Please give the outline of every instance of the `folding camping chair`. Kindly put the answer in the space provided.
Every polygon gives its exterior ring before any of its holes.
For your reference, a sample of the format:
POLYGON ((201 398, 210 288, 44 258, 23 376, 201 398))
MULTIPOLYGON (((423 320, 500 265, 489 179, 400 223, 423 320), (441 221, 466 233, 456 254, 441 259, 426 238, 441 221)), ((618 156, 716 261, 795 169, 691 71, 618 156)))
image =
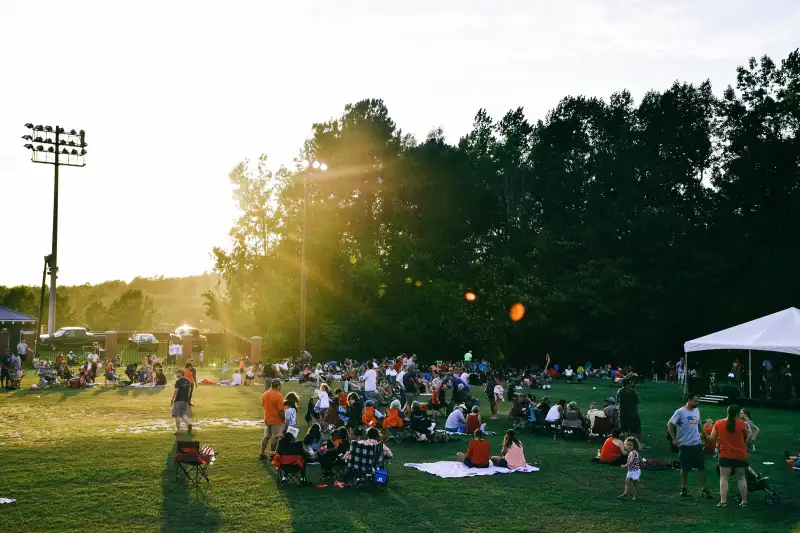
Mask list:
POLYGON ((214 462, 215 454, 213 450, 208 445, 201 449, 198 441, 178 441, 177 446, 177 452, 174 457, 174 462, 176 466, 176 482, 181 482, 185 480, 191 485, 198 486, 202 480, 210 482, 207 473, 207 469, 214 462))
POLYGON ((384 432, 385 438, 387 442, 393 441, 399 444, 403 442, 403 441, 407 435, 407 430, 403 427, 385 427, 384 432))
POLYGON ((275 476, 277 488, 280 489, 285 485, 291 483, 297 484, 298 486, 302 487, 306 484, 305 469, 302 465, 302 459, 298 456, 282 456, 277 453, 272 462, 276 467, 275 476))
POLYGON ((611 434, 612 428, 612 422, 611 418, 598 416, 594 418, 594 423, 590 429, 588 436, 589 440, 604 440, 611 434))
POLYGON ((347 475, 351 480, 353 487, 357 488, 369 485, 374 485, 382 489, 386 484, 388 480, 388 475, 385 469, 386 462, 383 456, 383 443, 368 444, 364 441, 356 441, 351 443, 350 454, 347 464, 347 475))

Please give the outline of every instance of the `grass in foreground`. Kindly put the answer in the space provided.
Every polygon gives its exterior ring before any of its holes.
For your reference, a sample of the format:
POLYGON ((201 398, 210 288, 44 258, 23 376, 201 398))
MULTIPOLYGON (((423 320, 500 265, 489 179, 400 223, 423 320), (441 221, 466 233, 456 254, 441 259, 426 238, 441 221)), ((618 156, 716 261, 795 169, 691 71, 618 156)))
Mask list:
MULTIPOLYGON (((220 457, 210 470, 211 485, 199 490, 175 484, 172 456, 176 439, 169 415, 170 389, 103 389, 0 392, 0 497, 16 498, 16 505, 0 507, 0 529, 7 531, 44 532, 120 532, 289 531, 324 533, 359 531, 433 531, 661 532, 690 531, 740 533, 799 531, 800 473, 786 469, 782 450, 800 451, 800 413, 755 409, 754 418, 763 431, 750 464, 770 475, 782 501, 767 507, 762 493, 752 493, 749 509, 715 509, 716 502, 699 499, 696 475, 690 477, 691 498, 678 498, 678 472, 643 472, 643 502, 617 502, 614 497, 622 492, 623 470, 589 462, 599 445, 522 434, 527 459, 540 462, 540 473, 444 480, 402 467, 403 463, 454 459, 455 453, 466 448, 467 440, 443 444, 405 444, 392 446, 396 458, 390 468, 390 483, 385 491, 295 488, 276 489, 271 467, 257 459, 263 427, 235 423, 235 419, 257 421, 262 415, 259 403, 261 387, 200 387, 196 394, 192 419, 201 421, 195 435, 201 444, 212 443, 220 457)), ((679 389, 675 385, 649 384, 640 390, 645 438, 652 448, 644 451, 644 457, 673 459, 664 436, 667 418, 681 403, 679 389)), ((606 381, 595 380, 583 385, 554 384, 549 397, 579 401, 584 410, 590 401, 599 401, 613 391, 606 381)), ((702 417, 722 418, 725 408, 701 406, 702 417)), ((489 428, 502 434, 509 425, 503 414, 489 428)), ((709 482, 715 493, 718 489, 718 478, 709 459, 709 482)), ((499 453, 501 437, 489 437, 493 453, 499 453)), ((311 389, 298 388, 304 400, 311 389)), ((283 392, 299 387, 285 385, 283 392)))

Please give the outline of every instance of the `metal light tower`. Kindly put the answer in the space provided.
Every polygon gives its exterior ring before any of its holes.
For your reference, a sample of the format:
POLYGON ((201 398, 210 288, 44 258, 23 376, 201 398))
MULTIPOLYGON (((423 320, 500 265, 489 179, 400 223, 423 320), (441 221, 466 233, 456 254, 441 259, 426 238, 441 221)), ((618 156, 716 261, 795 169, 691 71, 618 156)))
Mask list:
MULTIPOLYGON (((64 165, 68 166, 81 167, 85 166, 85 157, 87 153, 84 130, 71 130, 67 132, 64 128, 29 124, 24 125, 30 132, 21 138, 29 142, 23 146, 32 151, 32 162, 54 165, 54 192, 53 215, 52 247, 48 265, 50 270, 50 286, 48 324, 48 333, 52 334, 55 328, 56 312, 57 246, 58 212, 59 166, 64 165)), ((41 328, 41 324, 37 324, 37 328, 41 328)))
POLYGON ((306 325, 307 275, 306 252, 307 220, 308 192, 308 182, 310 174, 315 171, 326 171, 328 167, 325 163, 314 160, 313 162, 303 161, 302 165, 305 170, 303 174, 304 195, 303 206, 302 232, 301 251, 301 285, 300 289, 301 293, 300 310, 300 354, 304 354, 306 350, 306 325))

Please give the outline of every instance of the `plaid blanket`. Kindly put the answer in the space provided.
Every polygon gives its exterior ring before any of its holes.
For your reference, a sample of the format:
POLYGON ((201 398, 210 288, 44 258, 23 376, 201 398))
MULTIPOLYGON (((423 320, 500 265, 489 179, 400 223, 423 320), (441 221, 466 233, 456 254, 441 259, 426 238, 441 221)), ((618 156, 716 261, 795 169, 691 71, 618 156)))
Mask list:
POLYGON ((349 452, 346 458, 347 468, 352 471, 367 474, 373 474, 375 470, 383 466, 384 445, 380 442, 367 440, 368 441, 355 441, 351 443, 349 452))

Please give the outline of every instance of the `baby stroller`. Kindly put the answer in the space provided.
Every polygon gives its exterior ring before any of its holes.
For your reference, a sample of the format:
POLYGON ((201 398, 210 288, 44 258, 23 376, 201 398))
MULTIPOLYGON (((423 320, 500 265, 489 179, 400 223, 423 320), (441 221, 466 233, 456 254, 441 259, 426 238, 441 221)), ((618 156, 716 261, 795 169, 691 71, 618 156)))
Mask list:
MULTIPOLYGON (((748 466, 745 473, 748 489, 748 493, 759 491, 765 491, 765 502, 769 505, 775 504, 780 500, 779 496, 772 486, 768 482, 770 476, 765 476, 755 470, 752 466, 748 466)), ((735 499, 737 503, 741 503, 741 498, 739 494, 736 494, 735 499)))
MULTIPOLYGON (((748 489, 748 493, 759 491, 765 491, 765 501, 769 506, 781 500, 772 486, 768 482, 769 478, 768 476, 764 476, 758 472, 751 466, 748 466, 745 473, 748 489)), ((741 496, 737 493, 734 498, 737 503, 741 503, 741 496)), ((719 476, 719 467, 717 466, 716 471, 719 476)))

